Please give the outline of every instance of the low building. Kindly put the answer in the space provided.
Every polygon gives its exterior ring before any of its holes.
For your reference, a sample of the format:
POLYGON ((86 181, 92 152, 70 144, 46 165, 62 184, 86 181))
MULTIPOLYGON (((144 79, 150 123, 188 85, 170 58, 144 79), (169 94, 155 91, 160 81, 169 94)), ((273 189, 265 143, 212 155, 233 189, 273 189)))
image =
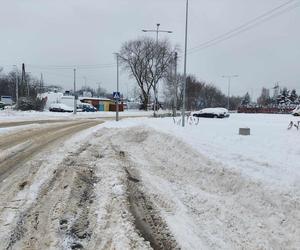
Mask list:
MULTIPOLYGON (((116 110, 116 106, 115 101, 108 98, 104 98, 88 97, 79 97, 79 100, 84 103, 88 103, 94 106, 99 111, 114 111, 116 110)), ((119 106, 119 110, 120 112, 124 111, 124 108, 123 103, 120 103, 119 106)))
MULTIPOLYGON (((88 103, 92 105, 99 111, 114 111, 116 110, 116 106, 115 101, 108 98, 100 97, 101 98, 91 97, 79 97, 77 101, 77 104, 84 103, 88 103)), ((49 109, 50 105, 54 103, 61 103, 66 105, 69 107, 73 107, 74 105, 74 96, 70 95, 64 95, 63 93, 59 93, 47 92, 49 93, 44 93, 40 95, 40 96, 44 98, 45 96, 47 98, 47 102, 45 108, 45 109, 49 109)), ((121 112, 125 109, 122 101, 119 105, 119 111, 121 112)))

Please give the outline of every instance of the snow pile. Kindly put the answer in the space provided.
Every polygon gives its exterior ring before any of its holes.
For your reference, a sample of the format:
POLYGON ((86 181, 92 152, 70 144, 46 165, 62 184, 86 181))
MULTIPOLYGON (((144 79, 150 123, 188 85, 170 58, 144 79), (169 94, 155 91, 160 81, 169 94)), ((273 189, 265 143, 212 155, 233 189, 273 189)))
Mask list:
POLYGON ((104 124, 103 126, 110 127, 148 126, 175 136, 192 146, 196 150, 210 159, 227 168, 237 170, 251 178, 267 183, 271 183, 275 187, 286 187, 299 186, 300 172, 297 162, 300 162, 300 132, 295 129, 287 130, 287 126, 291 120, 295 120, 298 118, 288 115, 242 114, 232 114, 229 119, 200 119, 198 126, 187 124, 186 128, 182 128, 174 123, 172 118, 155 119, 128 119, 117 124, 114 122, 104 124), (247 127, 251 129, 251 136, 240 136, 237 131, 243 127, 247 127))
MULTIPOLYGON (((131 170, 137 171, 145 196, 151 199, 167 222, 168 226, 182 249, 298 249, 300 245, 299 239, 300 227, 299 221, 300 215, 298 207, 300 203, 299 188, 294 190, 280 190, 273 185, 264 185, 268 182, 262 182, 250 175, 243 174, 238 168, 234 169, 212 160, 208 159, 194 150, 190 146, 174 137, 145 126, 145 121, 134 121, 121 122, 117 126, 122 129, 110 129, 104 130, 104 135, 101 141, 101 145, 110 140, 113 147, 124 152, 126 159, 120 166, 127 164, 131 170)), ((154 123, 162 129, 162 120, 152 120, 147 123, 154 123)), ((106 127, 112 127, 116 124, 111 123, 106 127)))
MULTIPOLYGON (((95 118, 114 118, 116 114, 113 112, 79 112, 75 115, 72 113, 65 113, 45 111, 44 112, 32 111, 17 111, 9 109, 4 110, 0 110, 0 123, 4 122, 19 121, 30 120, 30 121, 34 120, 57 119, 70 119, 95 118)), ((153 116, 153 111, 126 110, 126 111, 118 113, 120 117, 140 117, 138 116, 148 117, 153 116)), ((160 113, 164 113, 161 110, 160 113)))

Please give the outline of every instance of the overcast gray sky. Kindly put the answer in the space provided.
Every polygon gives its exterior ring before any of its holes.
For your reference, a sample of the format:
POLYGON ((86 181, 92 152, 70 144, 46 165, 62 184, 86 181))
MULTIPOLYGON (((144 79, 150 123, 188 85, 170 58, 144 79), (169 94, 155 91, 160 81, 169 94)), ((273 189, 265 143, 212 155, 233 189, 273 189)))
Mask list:
MULTIPOLYGON (((38 77, 42 71, 46 83, 59 84, 66 88, 72 88, 72 70, 52 68, 52 65, 108 65, 108 67, 78 70, 78 85, 84 85, 84 76, 86 76, 88 85, 95 87, 97 82, 101 82, 101 86, 110 91, 114 90, 115 82, 115 73, 113 52, 118 51, 123 42, 143 36, 141 29, 155 29, 156 23, 161 23, 161 28, 173 30, 173 34, 167 36, 174 45, 179 44, 183 50, 184 36, 185 0, 51 0, 0 0, 0 65, 7 71, 16 63, 20 69, 23 61, 27 66, 27 70, 38 77)), ((188 54, 188 73, 196 75, 199 79, 213 83, 226 93, 227 82, 221 75, 238 74, 239 78, 234 79, 232 83, 232 94, 243 94, 248 91, 258 95, 262 86, 271 87, 277 82, 290 88, 296 88, 300 93, 300 71, 299 67, 300 51, 300 6, 275 17, 237 36, 211 47, 188 54)), ((190 0, 189 48, 192 48, 240 25, 287 1, 281 0, 190 0)), ((121 82, 123 92, 127 93, 127 85, 130 89, 135 81, 129 80, 126 73, 122 73, 121 82)), ((183 72, 182 62, 178 71, 183 72)))

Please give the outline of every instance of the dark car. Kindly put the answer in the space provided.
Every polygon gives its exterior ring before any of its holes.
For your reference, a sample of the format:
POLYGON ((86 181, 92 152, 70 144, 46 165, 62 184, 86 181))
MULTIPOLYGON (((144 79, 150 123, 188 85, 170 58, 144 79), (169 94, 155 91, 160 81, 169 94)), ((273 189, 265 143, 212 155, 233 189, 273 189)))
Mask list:
POLYGON ((93 105, 86 103, 82 103, 78 105, 77 108, 81 109, 83 112, 96 112, 97 110, 93 105))
POLYGON ((69 112, 69 113, 73 112, 73 108, 70 107, 64 104, 60 103, 54 103, 50 105, 49 110, 49 111, 54 112, 69 112))
POLYGON ((0 102, 0 110, 4 110, 5 106, 6 106, 4 102, 0 102))
POLYGON ((212 118, 226 118, 230 116, 228 110, 224 108, 206 108, 199 111, 194 112, 190 115, 197 117, 212 118))
POLYGON ((298 106, 292 111, 292 115, 296 116, 300 116, 300 105, 298 106))

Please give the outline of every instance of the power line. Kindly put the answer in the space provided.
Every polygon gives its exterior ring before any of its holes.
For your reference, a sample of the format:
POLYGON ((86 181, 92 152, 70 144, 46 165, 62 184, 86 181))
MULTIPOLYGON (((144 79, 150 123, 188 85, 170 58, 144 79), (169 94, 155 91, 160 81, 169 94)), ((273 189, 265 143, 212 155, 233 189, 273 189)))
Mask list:
POLYGON ((189 50, 189 54, 194 53, 200 50, 213 46, 238 35, 254 27, 267 21, 288 11, 290 11, 298 7, 300 4, 297 0, 290 0, 272 9, 257 17, 252 19, 241 25, 212 39, 202 43, 199 45, 190 49, 189 50), (285 9, 281 11, 278 11, 285 7, 289 7, 285 9), (290 4, 295 3, 294 6, 290 4))
POLYGON ((115 67, 116 64, 115 63, 112 63, 108 64, 100 64, 82 65, 40 65, 26 64, 31 68, 45 69, 52 70, 65 70, 77 68, 78 69, 102 69, 111 68, 115 67))

